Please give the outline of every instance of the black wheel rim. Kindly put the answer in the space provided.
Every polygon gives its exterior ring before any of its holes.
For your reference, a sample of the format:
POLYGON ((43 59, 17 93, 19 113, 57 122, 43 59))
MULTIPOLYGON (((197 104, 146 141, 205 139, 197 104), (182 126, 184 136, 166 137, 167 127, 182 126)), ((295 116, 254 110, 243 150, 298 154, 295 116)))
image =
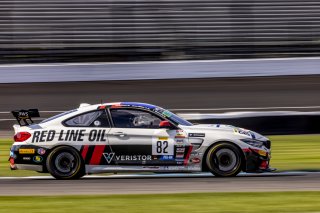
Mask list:
POLYGON ((228 173, 233 171, 238 168, 239 160, 239 159, 236 153, 232 150, 228 148, 222 148, 218 150, 217 150, 214 154, 213 162, 215 166, 219 171, 220 172, 224 173, 228 173))
POLYGON ((68 152, 62 152, 56 155, 54 162, 54 165, 58 173, 64 175, 70 175, 74 173, 78 165, 78 162, 75 156, 72 154, 68 152))

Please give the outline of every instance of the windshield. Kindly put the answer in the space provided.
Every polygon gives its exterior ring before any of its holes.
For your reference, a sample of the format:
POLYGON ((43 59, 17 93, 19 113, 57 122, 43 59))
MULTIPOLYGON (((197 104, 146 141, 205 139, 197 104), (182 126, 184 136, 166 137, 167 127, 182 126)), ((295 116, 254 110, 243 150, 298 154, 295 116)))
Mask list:
POLYGON ((68 111, 62 113, 46 119, 39 123, 42 124, 55 119, 63 116, 74 112, 78 110, 75 109, 74 110, 68 111))
POLYGON ((172 121, 177 124, 187 126, 192 126, 193 124, 186 120, 167 110, 165 110, 161 108, 155 108, 154 111, 158 113, 172 121))

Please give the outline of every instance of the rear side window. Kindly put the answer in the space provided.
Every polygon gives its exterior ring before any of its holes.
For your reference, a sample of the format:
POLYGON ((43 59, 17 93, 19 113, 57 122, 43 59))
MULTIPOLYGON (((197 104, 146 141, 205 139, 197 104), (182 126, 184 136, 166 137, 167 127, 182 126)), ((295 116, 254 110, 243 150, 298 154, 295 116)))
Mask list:
POLYGON ((79 115, 72 118, 64 122, 66 126, 75 127, 110 127, 110 126, 107 115, 106 114, 104 111, 92 111, 94 112, 90 112, 79 115))

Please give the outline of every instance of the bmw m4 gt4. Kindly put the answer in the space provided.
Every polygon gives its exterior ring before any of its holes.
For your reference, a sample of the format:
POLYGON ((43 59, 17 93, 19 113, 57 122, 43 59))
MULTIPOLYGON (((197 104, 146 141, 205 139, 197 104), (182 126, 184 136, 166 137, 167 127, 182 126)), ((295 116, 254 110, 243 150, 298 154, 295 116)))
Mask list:
POLYGON ((255 132, 228 125, 208 124, 194 125, 171 112, 160 107, 149 104, 132 102, 119 102, 93 105, 81 104, 79 108, 60 114, 42 121, 38 124, 33 124, 32 117, 39 117, 38 109, 22 110, 12 112, 20 124, 14 125, 15 135, 9 158, 11 169, 17 169, 32 170, 40 172, 48 172, 57 179, 75 179, 87 174, 115 172, 205 172, 209 171, 216 176, 228 177, 237 175, 240 171, 249 172, 268 172, 272 170, 269 166, 271 145, 270 141, 265 137, 255 132))

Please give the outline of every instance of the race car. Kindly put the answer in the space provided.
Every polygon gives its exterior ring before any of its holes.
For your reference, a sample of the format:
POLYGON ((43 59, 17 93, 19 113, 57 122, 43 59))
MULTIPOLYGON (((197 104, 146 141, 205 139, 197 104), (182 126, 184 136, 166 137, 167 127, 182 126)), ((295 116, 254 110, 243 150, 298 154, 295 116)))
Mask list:
POLYGON ((158 173, 171 172, 210 172, 216 176, 225 177, 236 176, 240 171, 249 172, 269 172, 273 170, 269 166, 271 155, 271 143, 268 138, 252 131, 228 125, 212 124, 195 125, 167 110, 151 104, 132 102, 118 102, 93 105, 87 104, 81 104, 79 108, 56 115, 37 124, 33 124, 32 117, 40 117, 37 109, 12 111, 20 125, 14 125, 15 134, 13 144, 10 151, 10 166, 12 170, 21 169, 49 173, 57 179, 76 179, 88 174, 116 172, 154 172, 158 173))

